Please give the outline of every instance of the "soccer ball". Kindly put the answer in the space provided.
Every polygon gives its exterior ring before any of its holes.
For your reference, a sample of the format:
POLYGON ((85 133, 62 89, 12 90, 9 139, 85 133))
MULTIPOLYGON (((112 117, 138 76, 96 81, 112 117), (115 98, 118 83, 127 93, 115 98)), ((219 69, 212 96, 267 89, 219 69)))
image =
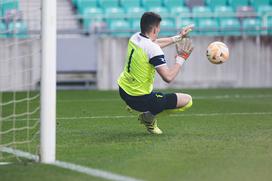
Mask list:
POLYGON ((207 54, 206 54, 209 61, 214 64, 221 64, 227 61, 229 57, 229 52, 228 48, 224 43, 217 41, 210 43, 207 49, 207 54))

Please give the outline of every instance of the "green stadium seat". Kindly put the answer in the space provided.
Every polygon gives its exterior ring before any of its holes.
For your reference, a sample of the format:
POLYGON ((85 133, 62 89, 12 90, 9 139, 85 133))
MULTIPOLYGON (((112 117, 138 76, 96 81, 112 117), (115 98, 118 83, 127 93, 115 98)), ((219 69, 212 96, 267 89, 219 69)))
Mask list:
POLYGON ((259 35, 261 32, 261 21, 259 19, 255 18, 246 18, 248 19, 244 19, 242 22, 242 26, 244 34, 251 35, 259 35))
POLYGON ((120 0, 120 6, 126 9, 127 11, 128 8, 139 7, 141 6, 141 1, 139 0, 120 0))
POLYGON ((91 24, 99 22, 103 22, 103 14, 104 14, 102 9, 100 8, 94 7, 90 7, 92 8, 88 8, 84 10, 83 17, 83 28, 85 32, 88 32, 91 26, 91 24))
POLYGON ((178 6, 170 8, 170 12, 172 16, 186 15, 190 14, 190 9, 188 7, 184 6, 178 6))
POLYGON ((25 22, 21 21, 15 21, 17 22, 13 22, 9 23, 8 28, 8 37, 24 38, 27 38, 28 36, 28 31, 27 24, 25 22))
POLYGON ((228 35, 236 36, 240 36, 241 34, 241 26, 239 20, 236 18, 230 18, 226 19, 220 19, 220 25, 221 35, 223 36, 225 35, 230 36, 228 35))
POLYGON ((180 7, 184 6, 184 0, 164 0, 163 3, 164 6, 170 9, 176 7, 180 7))
POLYGON ((226 19, 235 17, 236 15, 232 7, 228 6, 215 6, 214 9, 214 13, 215 17, 219 20, 222 19, 226 19))
MULTIPOLYGON (((193 20, 195 19, 189 18, 181 18, 183 19, 178 19, 176 23, 177 30, 182 29, 180 28, 184 27, 188 25, 195 24, 197 23, 193 20)), ((197 33, 195 30, 191 32, 190 31, 190 35, 196 35, 197 33)))
POLYGON ((126 14, 128 18, 128 20, 132 25, 132 21, 133 23, 135 19, 140 19, 143 14, 145 11, 145 9, 141 7, 128 7, 126 10, 126 14))
POLYGON ((219 6, 227 6, 227 1, 229 0, 205 0, 205 4, 211 8, 214 9, 214 7, 219 6))
POLYGON ((123 8, 117 7, 107 7, 106 9, 105 7, 105 11, 106 21, 108 22, 114 20, 124 20, 126 16, 125 10, 123 8))
POLYGON ((268 30, 269 31, 267 31, 269 35, 272 35, 272 17, 268 18, 268 27, 267 25, 268 30))
POLYGON ((7 36, 7 28, 5 23, 1 22, 0 23, 0 38, 6 38, 7 36))
POLYGON ((271 35, 272 33, 272 16, 268 17, 267 21, 262 21, 262 27, 263 29, 262 33, 266 35, 267 34, 271 35))
POLYGON ((199 20, 197 25, 198 29, 198 34, 205 35, 210 35, 212 36, 219 35, 219 29, 220 31, 219 25, 217 20, 213 19, 203 19, 199 20))
POLYGON ((1 6, 0 6, 2 9, 2 14, 5 16, 7 12, 8 11, 14 9, 18 10, 19 2, 19 0, 1 0, 1 6))
POLYGON ((268 5, 261 5, 257 7, 257 11, 259 15, 263 15, 267 13, 272 13, 272 6, 268 5))
POLYGON ((133 19, 132 23, 131 21, 131 26, 132 30, 137 32, 140 31, 140 19, 133 19))
POLYGON ((92 7, 97 7, 97 1, 95 0, 77 0, 76 2, 76 6, 78 9, 79 14, 83 15, 85 9, 92 7))
POLYGON ((142 0, 142 5, 144 8, 148 8, 162 6, 162 1, 160 0, 142 0))
POLYGON ((171 36, 175 34, 176 34, 176 27, 174 21, 175 20, 167 19, 163 19, 160 24, 160 31, 159 35, 166 36, 171 36))
POLYGON ((115 7, 119 7, 119 0, 98 0, 98 3, 101 8, 106 8, 115 7))
POLYGON ((233 7, 235 10, 239 7, 242 6, 248 6, 249 4, 249 0, 228 0, 229 5, 233 7))
POLYGON ((212 11, 210 7, 204 6, 195 6, 197 7, 193 7, 192 10, 192 14, 195 21, 197 22, 203 19, 210 19, 213 14, 212 15, 212 11))
POLYGON ((129 37, 131 35, 130 31, 131 29, 129 23, 125 20, 114 20, 110 22, 109 27, 112 36, 121 37, 129 37))
POLYGON ((167 8, 160 6, 155 6, 148 8, 148 11, 154 12, 158 14, 163 18, 169 16, 169 12, 167 8))
POLYGON ((251 5, 256 9, 258 9, 259 6, 268 5, 269 5, 270 1, 269 3, 270 0, 251 0, 251 5))

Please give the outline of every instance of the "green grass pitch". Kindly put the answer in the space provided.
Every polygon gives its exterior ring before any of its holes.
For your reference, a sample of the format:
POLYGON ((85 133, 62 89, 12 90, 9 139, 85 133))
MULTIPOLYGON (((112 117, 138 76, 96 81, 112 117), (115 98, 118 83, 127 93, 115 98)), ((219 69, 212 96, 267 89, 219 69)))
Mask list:
MULTIPOLYGON (((158 124, 165 134, 157 136, 148 134, 143 125, 139 124, 137 116, 127 112, 124 105, 116 91, 58 91, 57 112, 57 159, 59 160, 99 169, 143 180, 158 181, 237 181, 243 180, 250 181, 267 181, 272 179, 272 89, 206 89, 202 90, 185 90, 184 92, 193 95, 193 107, 184 113, 159 119, 158 124)), ((9 165, 0 166, 0 181, 35 180, 47 181, 56 180, 62 181, 77 180, 104 180, 53 166, 29 162, 23 163, 15 162, 9 165)))

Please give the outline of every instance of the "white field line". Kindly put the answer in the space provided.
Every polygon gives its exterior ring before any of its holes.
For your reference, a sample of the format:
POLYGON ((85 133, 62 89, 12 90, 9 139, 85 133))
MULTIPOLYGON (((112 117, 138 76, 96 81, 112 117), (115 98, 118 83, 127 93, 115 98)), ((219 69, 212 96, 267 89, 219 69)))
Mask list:
MULTIPOLYGON (((95 177, 103 178, 103 179, 115 181, 141 181, 141 180, 134 178, 121 175, 110 172, 92 168, 79 165, 67 162, 57 160, 51 164, 62 168, 63 168, 78 172, 82 173, 95 177)), ((39 160, 39 157, 30 153, 15 149, 6 147, 2 147, 0 150, 2 152, 13 154, 19 157, 21 157, 32 160, 37 161, 39 160)))
MULTIPOLYGON (((269 95, 258 94, 260 95, 245 95, 235 94, 231 95, 225 94, 227 95, 223 95, 207 96, 193 96, 193 99, 197 99, 195 100, 202 99, 229 99, 234 98, 232 99, 239 98, 245 98, 249 99, 260 98, 272 98, 272 95, 268 94, 269 95)), ((120 98, 109 98, 107 99, 70 99, 64 100, 66 99, 60 100, 57 101, 60 102, 64 102, 62 103, 69 102, 100 102, 115 101, 119 101, 122 99, 120 98)))
MULTIPOLYGON (((238 112, 234 113, 201 113, 189 114, 185 114, 179 113, 181 114, 173 114, 168 116, 175 117, 194 117, 194 116, 198 117, 207 116, 205 117, 216 116, 235 116, 242 115, 240 116, 257 115, 272 115, 272 112, 238 112)), ((130 118, 137 117, 137 115, 113 115, 111 116, 93 116, 75 117, 58 117, 57 120, 71 120, 88 119, 115 119, 130 118)))
MULTIPOLYGON (((272 112, 233 112, 229 113, 203 113, 185 114, 181 113, 169 115, 171 117, 204 117, 221 116, 240 116, 261 115, 259 116, 268 115, 272 115, 272 112)), ((57 120, 75 120, 94 119, 120 119, 133 118, 138 116, 137 113, 132 113, 134 114, 126 115, 115 115, 97 116, 84 116, 64 117, 57 117, 57 120)), ((23 121, 27 120, 27 119, 16 119, 16 121, 23 121)), ((39 118, 30 118, 32 119, 28 119, 29 120, 39 120, 39 118)))

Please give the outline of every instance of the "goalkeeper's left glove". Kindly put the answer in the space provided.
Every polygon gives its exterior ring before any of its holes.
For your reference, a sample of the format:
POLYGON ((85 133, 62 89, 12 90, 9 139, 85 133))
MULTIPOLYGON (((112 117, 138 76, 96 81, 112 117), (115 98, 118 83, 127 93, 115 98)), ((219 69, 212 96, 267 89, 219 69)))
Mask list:
POLYGON ((181 65, 188 59, 193 50, 193 46, 192 41, 190 38, 183 38, 180 42, 176 44, 177 55, 176 56, 176 63, 180 64, 181 65))

